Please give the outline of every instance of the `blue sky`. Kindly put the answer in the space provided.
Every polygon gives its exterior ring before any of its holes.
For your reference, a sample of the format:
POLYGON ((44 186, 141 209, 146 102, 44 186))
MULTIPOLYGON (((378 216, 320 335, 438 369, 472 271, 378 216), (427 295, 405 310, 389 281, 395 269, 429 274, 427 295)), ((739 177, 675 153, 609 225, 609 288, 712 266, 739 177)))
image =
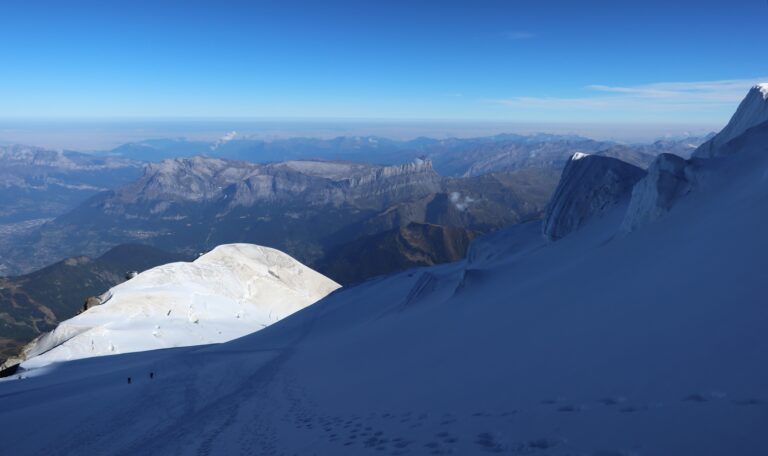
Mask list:
POLYGON ((436 119, 508 122, 684 123, 716 125, 725 122, 749 86, 768 77, 765 46, 768 41, 768 4, 766 0, 704 1, 438 1, 161 1, 66 1, 4 0, 0 5, 0 119, 207 118, 350 118, 416 120, 436 119))

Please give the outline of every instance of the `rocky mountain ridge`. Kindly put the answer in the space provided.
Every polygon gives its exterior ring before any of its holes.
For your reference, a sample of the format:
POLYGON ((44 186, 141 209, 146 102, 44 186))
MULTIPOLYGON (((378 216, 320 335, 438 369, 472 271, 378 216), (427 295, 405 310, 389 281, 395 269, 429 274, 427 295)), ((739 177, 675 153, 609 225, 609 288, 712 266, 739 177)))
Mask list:
POLYGON ((140 179, 116 190, 96 195, 72 211, 33 231, 23 240, 4 249, 0 254, 10 259, 18 259, 22 268, 39 267, 55 259, 79 254, 96 255, 117 244, 129 242, 145 243, 189 254, 209 249, 221 243, 248 242, 278 248, 311 265, 329 249, 351 241, 358 237, 408 225, 412 222, 447 224, 485 232, 523 220, 539 217, 556 181, 556 173, 546 170, 528 170, 467 178, 444 178, 435 173, 430 160, 417 160, 408 164, 380 166, 344 162, 296 161, 262 164, 201 157, 170 160, 148 166, 140 179), (26 251, 35 251, 36 257, 28 258, 26 251))

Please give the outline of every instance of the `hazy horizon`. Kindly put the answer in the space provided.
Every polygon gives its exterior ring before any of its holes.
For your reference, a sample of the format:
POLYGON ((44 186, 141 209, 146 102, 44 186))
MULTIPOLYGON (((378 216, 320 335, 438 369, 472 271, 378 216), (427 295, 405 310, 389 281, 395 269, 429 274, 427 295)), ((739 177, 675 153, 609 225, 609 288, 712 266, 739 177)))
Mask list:
POLYGON ((482 137, 500 134, 539 134, 576 135, 592 139, 631 143, 648 143, 659 139, 703 136, 722 127, 716 124, 688 124, 560 123, 456 121, 410 121, 355 119, 332 120, 318 119, 288 119, 258 120, 238 119, 226 120, 182 119, 166 120, 71 120, 0 121, 0 145, 20 144, 53 149, 65 149, 89 152, 109 150, 123 144, 154 139, 172 139, 181 138, 190 140, 213 141, 235 131, 239 138, 271 140, 305 137, 327 139, 343 136, 375 136, 397 140, 408 140, 420 137, 428 137, 437 139, 482 137))

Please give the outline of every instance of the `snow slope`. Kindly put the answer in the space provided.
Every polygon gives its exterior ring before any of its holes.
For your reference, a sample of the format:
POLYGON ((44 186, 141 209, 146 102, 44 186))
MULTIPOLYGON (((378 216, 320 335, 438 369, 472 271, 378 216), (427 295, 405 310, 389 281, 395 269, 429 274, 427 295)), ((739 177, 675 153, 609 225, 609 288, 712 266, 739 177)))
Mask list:
POLYGON ((277 250, 248 244, 231 244, 220 246, 191 263, 179 262, 156 267, 141 273, 134 278, 109 290, 105 304, 91 308, 79 315, 63 322, 53 331, 32 342, 25 350, 26 358, 22 365, 26 369, 40 367, 54 362, 97 356, 183 346, 225 342, 263 328, 311 304, 336 289, 339 285, 277 250))
POLYGON ((765 455, 768 451, 768 332, 768 312, 764 299, 768 277, 768 238, 761 228, 768 225, 768 155, 760 148, 747 148, 699 163, 696 171, 707 182, 676 202, 665 215, 627 234, 617 231, 626 207, 617 204, 554 243, 543 240, 540 223, 518 225, 473 244, 468 261, 405 272, 342 290, 261 331, 224 344, 87 359, 49 367, 47 372, 0 383, 0 437, 15 454, 187 455, 270 454, 328 455, 427 454, 587 455, 592 456, 765 455))

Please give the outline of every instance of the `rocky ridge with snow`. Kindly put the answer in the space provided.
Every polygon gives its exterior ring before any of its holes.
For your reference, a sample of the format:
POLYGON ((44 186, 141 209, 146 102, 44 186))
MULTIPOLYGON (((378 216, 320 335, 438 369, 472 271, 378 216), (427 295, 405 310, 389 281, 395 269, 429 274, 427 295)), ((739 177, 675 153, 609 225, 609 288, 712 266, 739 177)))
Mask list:
POLYGON ((714 137, 700 146, 692 155, 695 158, 710 158, 718 156, 722 154, 722 149, 727 143, 745 132, 750 128, 768 121, 768 83, 762 83, 754 86, 740 104, 727 125, 714 137))
POLYGON ((699 187, 708 185, 709 176, 707 172, 700 169, 703 160, 726 156, 738 152, 743 154, 752 153, 759 149, 768 149, 766 138, 768 131, 768 84, 758 84, 751 89, 739 106, 727 125, 715 136, 703 144, 692 154, 692 158, 687 160, 672 154, 660 154, 650 166, 647 176, 634 187, 630 203, 622 225, 622 230, 626 232, 635 230, 653 221, 667 213, 678 200, 699 187))
POLYGON ((578 228, 589 219, 596 217, 628 197, 635 183, 645 175, 645 171, 640 168, 610 157, 576 153, 570 159, 563 170, 560 182, 548 205, 543 225, 543 235, 552 241, 561 238, 578 228))

